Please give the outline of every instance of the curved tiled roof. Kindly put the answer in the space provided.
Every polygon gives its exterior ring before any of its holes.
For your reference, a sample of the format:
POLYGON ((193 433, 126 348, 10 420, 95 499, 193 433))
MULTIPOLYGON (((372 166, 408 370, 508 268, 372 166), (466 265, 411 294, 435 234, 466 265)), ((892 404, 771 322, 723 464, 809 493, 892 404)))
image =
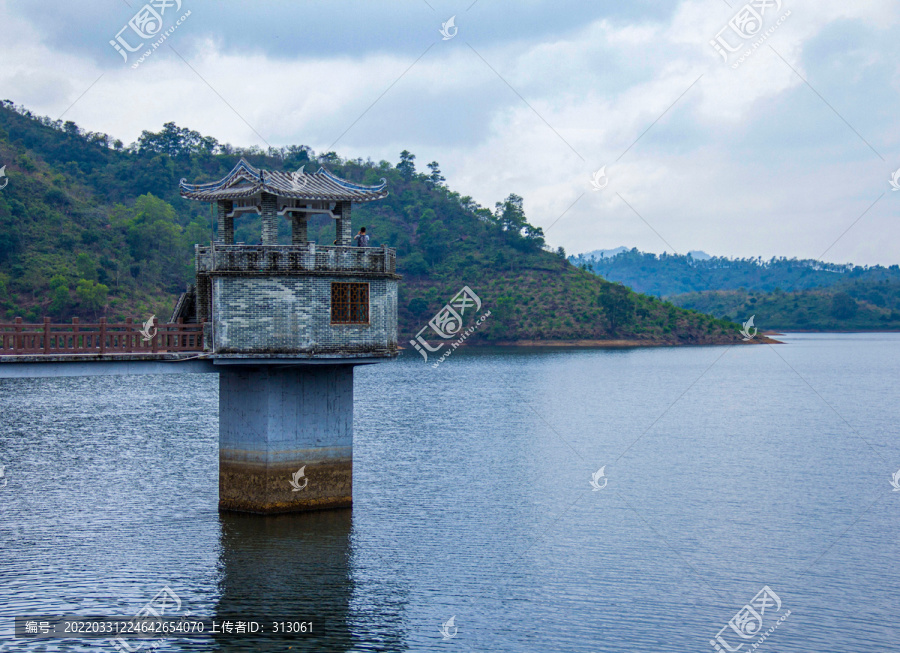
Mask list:
POLYGON ((182 198, 209 202, 245 198, 264 192, 286 198, 325 201, 348 201, 365 202, 384 198, 388 195, 385 179, 379 186, 367 186, 353 183, 337 177, 320 167, 316 173, 307 173, 302 171, 287 173, 257 169, 242 158, 231 172, 219 181, 205 184, 188 184, 184 178, 179 183, 182 198))

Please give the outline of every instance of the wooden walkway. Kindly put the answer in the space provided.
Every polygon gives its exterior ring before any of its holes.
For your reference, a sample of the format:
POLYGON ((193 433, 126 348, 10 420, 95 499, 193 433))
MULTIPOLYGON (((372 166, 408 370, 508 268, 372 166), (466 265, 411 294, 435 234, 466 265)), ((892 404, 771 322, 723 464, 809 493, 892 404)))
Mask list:
POLYGON ((83 323, 76 317, 69 323, 52 323, 48 317, 40 324, 23 323, 20 317, 12 323, 0 323, 0 362, 6 356, 43 356, 56 357, 60 355, 89 354, 113 357, 120 355, 131 358, 135 354, 164 354, 203 351, 203 324, 186 324, 181 320, 175 323, 160 323, 156 320, 146 326, 136 324, 129 318, 123 323, 108 323, 104 317, 96 323, 83 323))

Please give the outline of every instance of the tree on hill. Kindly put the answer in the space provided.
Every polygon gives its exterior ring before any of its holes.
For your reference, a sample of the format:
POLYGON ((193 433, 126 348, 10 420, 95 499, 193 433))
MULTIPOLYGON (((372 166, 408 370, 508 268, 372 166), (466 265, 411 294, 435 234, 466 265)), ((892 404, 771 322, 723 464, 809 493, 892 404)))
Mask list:
POLYGON ((157 133, 144 130, 138 140, 137 145, 137 151, 141 154, 151 153, 165 154, 171 157, 184 157, 199 153, 214 154, 219 150, 219 144, 216 139, 209 137, 204 137, 196 131, 178 127, 173 121, 163 124, 163 129, 157 133))
POLYGON ((855 299, 845 292, 840 292, 835 294, 832 300, 831 313, 836 319, 848 319, 853 317, 858 311, 858 305, 855 299))
POLYGON ((412 179, 416 172, 414 161, 416 157, 407 150, 403 150, 400 155, 400 161, 395 168, 399 171, 402 178, 408 181, 412 179))
POLYGON ((432 161, 431 163, 427 164, 427 166, 431 172, 427 179, 436 186, 442 185, 445 180, 445 177, 441 173, 438 162, 432 161))
POLYGON ((601 289, 598 295, 597 301, 609 326, 609 332, 614 335, 618 334, 621 327, 630 321, 635 309, 630 291, 619 284, 609 284, 601 289))

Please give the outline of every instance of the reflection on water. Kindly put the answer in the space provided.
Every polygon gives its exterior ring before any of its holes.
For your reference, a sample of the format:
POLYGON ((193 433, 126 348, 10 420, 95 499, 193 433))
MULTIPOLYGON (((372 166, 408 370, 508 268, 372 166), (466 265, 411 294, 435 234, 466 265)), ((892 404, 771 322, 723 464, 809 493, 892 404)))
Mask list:
POLYGON ((406 648, 400 637, 398 613, 402 608, 403 588, 377 576, 390 566, 390 561, 376 560, 374 569, 366 569, 365 556, 354 556, 352 542, 352 510, 333 510, 294 515, 265 516, 224 513, 220 516, 222 529, 220 597, 213 612, 217 618, 235 620, 254 618, 263 622, 269 632, 273 622, 313 622, 311 634, 267 634, 258 638, 216 638, 217 650, 232 652, 268 650, 317 651, 402 651, 406 648), (355 591, 353 569, 359 575, 364 575, 368 591, 355 591), (373 601, 368 595, 373 588, 378 588, 373 601))
POLYGON ((106 641, 26 642, 11 640, 12 615, 33 613, 133 615, 166 585, 195 616, 313 621, 312 635, 163 643, 160 651, 475 651, 532 652, 713 651, 708 642, 765 585, 775 591, 792 615, 759 650, 790 652, 894 650, 898 635, 893 579, 900 556, 900 502, 889 481, 900 465, 898 386, 900 375, 900 336, 893 334, 787 336, 788 345, 600 351, 463 351, 435 371, 416 357, 356 370, 353 510, 268 517, 217 513, 217 385, 213 375, 0 381, 0 460, 8 484, 0 488, 0 651, 113 651, 106 641), (445 642, 438 629, 453 616, 458 636, 445 642), (595 492, 589 481, 602 466, 607 485, 595 492))
POLYGON ((297 515, 264 516, 223 513, 220 517, 222 529, 220 596, 214 614, 221 619, 257 618, 269 629, 274 621, 313 622, 312 634, 304 635, 267 635, 259 641, 217 638, 222 651, 258 651, 261 642, 284 643, 299 651, 343 650, 349 649, 352 641, 348 617, 352 592, 350 550, 351 510, 336 510, 297 515))

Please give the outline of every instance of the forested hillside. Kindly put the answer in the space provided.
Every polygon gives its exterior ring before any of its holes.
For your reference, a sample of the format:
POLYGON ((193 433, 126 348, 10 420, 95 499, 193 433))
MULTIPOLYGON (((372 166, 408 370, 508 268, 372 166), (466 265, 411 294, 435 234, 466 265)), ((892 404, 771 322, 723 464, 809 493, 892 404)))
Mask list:
POLYGON ((865 281, 900 280, 900 266, 858 266, 827 263, 821 261, 780 258, 765 260, 760 258, 730 259, 725 257, 695 258, 689 255, 644 253, 633 249, 613 256, 601 257, 572 256, 569 260, 578 267, 595 273, 610 281, 619 282, 637 291, 662 297, 711 290, 786 291, 796 291, 830 286, 851 281, 865 281))
MULTIPOLYGON (((410 337, 466 283, 481 297, 493 317, 470 339, 477 342, 512 342, 524 340, 624 340, 677 344, 740 341, 736 324, 685 310, 652 297, 639 295, 569 264, 563 251, 548 251, 541 231, 527 222, 523 199, 513 194, 489 209, 447 188, 437 162, 426 164, 427 172, 418 172, 414 155, 404 151, 398 163, 345 160, 333 152, 317 155, 305 145, 280 148, 236 148, 169 122, 158 132, 146 131, 128 147, 103 133, 86 133, 73 123, 40 118, 6 100, 0 107, 0 166, 4 165, 9 184, 0 191, 0 315, 38 321, 46 315, 58 320, 99 317, 144 319, 151 313, 168 319, 178 294, 193 278, 193 244, 209 242, 215 230, 209 206, 180 199, 177 181, 208 182, 225 176, 241 155, 257 167, 287 171, 322 165, 341 177, 367 184, 386 178, 390 195, 384 200, 354 207, 354 229, 367 225, 373 244, 397 247, 399 272, 405 277, 400 286, 400 323, 403 340, 410 337)), ((310 224, 310 238, 329 245, 335 236, 332 220, 320 216, 310 224)), ((236 241, 259 242, 259 218, 245 218, 236 224, 236 241)), ((282 242, 289 242, 289 225, 283 220, 279 226, 282 242)))
POLYGON ((756 315, 755 323, 759 328, 779 330, 819 330, 830 331, 853 330, 900 330, 900 281, 851 281, 828 287, 787 293, 780 290, 770 293, 762 293, 743 290, 733 291, 711 291, 671 296, 670 300, 678 305, 725 318, 744 320, 751 315, 756 315))
POLYGON ((723 318, 742 321, 755 314, 755 323, 762 329, 831 331, 836 330, 900 330, 900 266, 854 266, 807 260, 776 258, 765 261, 760 258, 730 259, 723 257, 694 258, 690 255, 658 255, 633 249, 602 257, 580 255, 569 258, 579 268, 638 291, 660 297, 676 305, 723 318))

